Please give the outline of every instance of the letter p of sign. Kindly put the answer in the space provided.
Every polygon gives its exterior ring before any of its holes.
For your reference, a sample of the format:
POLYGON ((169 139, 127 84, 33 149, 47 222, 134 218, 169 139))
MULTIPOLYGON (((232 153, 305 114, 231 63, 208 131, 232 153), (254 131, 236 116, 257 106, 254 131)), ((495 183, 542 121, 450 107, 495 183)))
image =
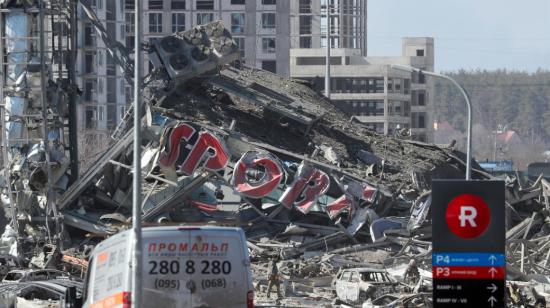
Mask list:
POLYGON ((306 215, 317 202, 318 198, 328 190, 330 184, 330 180, 328 176, 325 172, 302 163, 298 169, 293 184, 287 188, 278 201, 289 209, 294 205, 300 211, 306 215))

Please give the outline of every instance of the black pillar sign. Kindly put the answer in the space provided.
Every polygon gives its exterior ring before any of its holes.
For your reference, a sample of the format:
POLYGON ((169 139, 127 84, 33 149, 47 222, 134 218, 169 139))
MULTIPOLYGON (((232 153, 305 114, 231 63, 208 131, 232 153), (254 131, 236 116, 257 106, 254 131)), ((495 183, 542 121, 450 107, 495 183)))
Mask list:
POLYGON ((504 182, 497 181, 434 180, 432 184, 432 234, 433 246, 432 263, 433 285, 433 299, 434 307, 505 307, 505 280, 506 276, 505 267, 505 207, 504 182))

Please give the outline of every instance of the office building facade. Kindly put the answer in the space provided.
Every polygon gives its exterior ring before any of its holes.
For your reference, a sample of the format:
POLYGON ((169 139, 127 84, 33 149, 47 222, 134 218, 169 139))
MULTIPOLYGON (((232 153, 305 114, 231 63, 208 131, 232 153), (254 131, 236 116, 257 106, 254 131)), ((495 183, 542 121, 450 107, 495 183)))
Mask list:
MULTIPOLYGON (((398 70, 391 67, 392 63, 412 66, 425 71, 434 71, 434 43, 433 38, 420 37, 422 38, 403 38, 402 45, 402 55, 398 57, 363 57, 361 49, 334 49, 331 53, 331 100, 342 110, 346 112, 355 119, 364 123, 373 130, 379 133, 390 135, 396 135, 398 129, 410 128, 411 140, 428 141, 433 141, 433 129, 430 114, 432 102, 430 95, 433 91, 433 83, 422 74, 398 70)), ((290 76, 310 81, 316 90, 324 93, 325 81, 325 49, 291 49, 290 76)))

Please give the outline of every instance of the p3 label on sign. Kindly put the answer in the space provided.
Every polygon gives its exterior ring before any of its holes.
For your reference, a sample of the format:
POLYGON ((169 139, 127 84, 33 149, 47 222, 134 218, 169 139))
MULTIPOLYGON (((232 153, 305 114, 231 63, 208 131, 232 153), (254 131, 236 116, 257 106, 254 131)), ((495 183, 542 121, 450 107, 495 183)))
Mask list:
POLYGON ((452 233, 462 238, 469 239, 478 237, 486 231, 490 221, 490 211, 488 206, 482 198, 474 194, 460 194, 449 202, 445 215, 447 225, 452 233))

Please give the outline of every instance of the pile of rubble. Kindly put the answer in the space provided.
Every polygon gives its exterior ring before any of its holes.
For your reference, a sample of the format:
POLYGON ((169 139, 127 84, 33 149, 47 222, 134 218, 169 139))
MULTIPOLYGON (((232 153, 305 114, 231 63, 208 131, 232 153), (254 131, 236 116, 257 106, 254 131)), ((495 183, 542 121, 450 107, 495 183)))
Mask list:
MULTIPOLYGON (((402 283, 403 292, 429 291, 431 277, 431 179, 462 179, 465 172, 465 156, 450 146, 440 146, 379 135, 359 123, 301 82, 256 69, 237 65, 228 66, 238 51, 219 22, 158 40, 149 51, 156 68, 145 80, 142 129, 143 221, 146 225, 192 223, 240 226, 246 231, 258 292, 266 289, 267 262, 277 259, 284 282, 284 289, 289 301, 310 301, 329 304, 334 297, 334 278, 341 269, 360 267, 379 268, 402 280, 410 259, 416 260, 422 279, 415 284, 402 283), (178 52, 182 39, 202 48, 199 61, 207 61, 208 65, 193 64, 194 68, 187 71, 169 61, 174 54, 197 58, 196 50, 178 52)), ((2 275, 15 268, 58 269, 82 278, 87 268, 87 258, 96 243, 131 226, 132 141, 131 112, 113 136, 111 145, 77 181, 56 191, 54 214, 46 211, 36 193, 24 203, 9 204, 5 191, 2 200, 9 218, 18 218, 5 228, 0 241, 0 253, 15 256, 15 260, 0 258, 2 275)), ((549 225, 548 182, 542 177, 534 182, 525 183, 513 178, 507 178, 508 277, 519 290, 532 289, 546 297, 550 238, 549 225)), ((493 178, 474 164, 473 176, 476 180, 493 178)), ((10 186, 19 183, 20 178, 9 178, 10 186)), ((520 302, 534 298, 513 295, 520 302)))

